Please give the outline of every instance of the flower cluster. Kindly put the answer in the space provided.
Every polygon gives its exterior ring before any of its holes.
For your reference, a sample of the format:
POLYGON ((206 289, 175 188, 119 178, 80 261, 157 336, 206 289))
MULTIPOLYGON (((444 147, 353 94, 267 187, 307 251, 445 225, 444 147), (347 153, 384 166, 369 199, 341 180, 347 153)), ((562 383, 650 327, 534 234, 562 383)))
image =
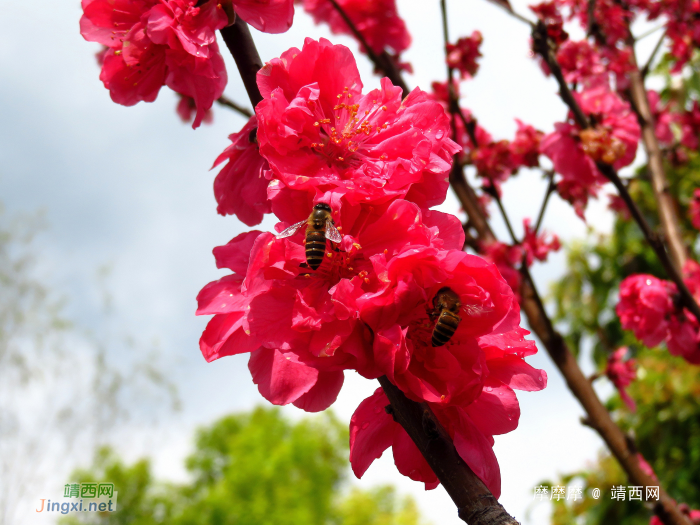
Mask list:
MULTIPOLYGON (((616 310, 623 328, 632 331, 637 339, 650 348, 665 342, 671 354, 681 356, 691 364, 700 364, 700 326, 692 313, 680 306, 678 292, 674 283, 662 280, 648 274, 636 274, 624 279, 620 285, 619 298, 616 310)), ((684 268, 684 281, 696 300, 700 295, 700 265, 689 259, 684 268)))
MULTIPOLYGON (((400 63, 400 54, 410 46, 411 37, 402 18, 399 16, 395 0, 337 0, 338 5, 352 22, 372 50, 378 54, 387 51, 401 69, 411 70, 410 64, 400 63)), ((329 0, 302 0, 303 7, 313 18, 316 23, 327 22, 333 34, 345 34, 355 36, 339 12, 329 0)), ((360 49, 366 53, 367 49, 360 49)))
MULTIPOLYGON (((263 4, 242 0, 207 0, 200 5, 194 0, 82 0, 83 15, 80 22, 81 34, 86 40, 101 43, 106 50, 98 55, 102 68, 100 77, 115 103, 130 106, 142 101, 151 102, 155 100, 161 87, 166 85, 178 93, 193 100, 197 110, 192 127, 198 127, 215 100, 220 97, 227 82, 225 66, 216 41, 216 31, 225 27, 235 16, 239 16, 261 31, 277 33, 285 31, 291 26, 293 11, 293 0, 272 0, 263 4)), ((183 106, 177 110, 182 116, 187 108, 183 106)))
POLYGON ((574 120, 571 114, 566 122, 555 123, 555 131, 545 136, 540 145, 541 152, 550 158, 557 173, 562 177, 556 187, 562 198, 572 203, 577 214, 582 218, 589 196, 596 196, 600 187, 606 180, 597 168, 596 163, 609 164, 618 169, 628 165, 634 160, 640 135, 640 128, 636 117, 627 103, 622 101, 605 83, 599 83, 586 87, 582 92, 574 93, 574 97, 591 124, 590 128, 582 129, 574 120))
MULTIPOLYGON (((229 160, 216 179, 215 190, 220 213, 232 213, 251 225, 271 210, 280 220, 276 234, 259 231, 245 233, 213 251, 219 268, 229 268, 233 273, 206 286, 198 295, 198 315, 213 315, 199 344, 206 360, 250 352, 249 368, 261 394, 273 404, 291 404, 308 411, 320 411, 334 403, 348 369, 370 379, 385 376, 412 400, 429 403, 455 442, 458 452, 497 496, 500 492, 500 473, 492 448, 494 435, 512 431, 518 425, 519 407, 513 389, 540 390, 546 385, 546 374, 529 366, 523 358, 536 352, 534 342, 526 340, 515 295, 494 264, 463 251, 465 236, 459 219, 428 208, 445 200, 451 160, 460 149, 450 138, 450 122, 442 106, 418 88, 402 99, 400 90, 383 78, 380 88, 364 94, 355 62, 348 48, 308 38, 301 50, 294 48, 267 63, 257 76, 263 99, 256 107, 256 116, 238 133, 231 136, 232 144, 216 161, 229 160)), ((351 424, 351 462, 358 477, 390 445, 399 471, 433 489, 439 481, 406 434, 382 410, 388 403, 381 389, 360 404, 351 424)), ((527 253, 540 258, 548 249, 532 235, 527 253)))
POLYGON ((483 38, 479 31, 475 30, 470 37, 462 37, 454 44, 447 43, 446 48, 446 59, 449 67, 459 70, 462 79, 474 77, 479 67, 477 60, 481 55, 480 48, 483 38))
POLYGON ((623 360, 628 351, 627 347, 621 347, 615 351, 609 356, 605 371, 605 374, 608 378, 618 390, 622 399, 631 411, 636 411, 636 405, 634 401, 625 390, 636 377, 636 364, 635 359, 623 360))

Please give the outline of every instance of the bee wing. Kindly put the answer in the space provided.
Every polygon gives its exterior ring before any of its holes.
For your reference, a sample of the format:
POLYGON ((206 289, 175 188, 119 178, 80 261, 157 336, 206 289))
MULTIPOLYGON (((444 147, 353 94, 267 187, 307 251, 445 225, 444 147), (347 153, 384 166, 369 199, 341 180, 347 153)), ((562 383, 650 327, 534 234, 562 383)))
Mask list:
POLYGON ((491 311, 491 308, 486 308, 479 306, 466 304, 462 304, 460 308, 461 311, 468 316, 480 316, 491 311))
POLYGON ((326 223, 325 237, 333 242, 338 243, 342 242, 342 237, 340 233, 334 225, 332 221, 328 220, 326 223))
POLYGON ((303 220, 287 228, 275 236, 278 239, 280 239, 292 236, 304 225, 307 223, 307 220, 303 220))

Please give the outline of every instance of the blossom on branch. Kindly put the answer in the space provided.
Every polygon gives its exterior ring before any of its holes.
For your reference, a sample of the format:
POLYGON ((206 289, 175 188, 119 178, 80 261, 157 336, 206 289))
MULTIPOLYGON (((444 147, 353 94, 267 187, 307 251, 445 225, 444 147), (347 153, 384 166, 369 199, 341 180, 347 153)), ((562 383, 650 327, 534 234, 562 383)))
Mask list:
MULTIPOLYGON (((399 55, 411 45, 411 37, 402 18, 399 16, 395 0, 337 0, 337 2, 374 52, 379 54, 386 50, 399 62, 399 55)), ((344 34, 354 36, 352 31, 338 11, 329 0, 302 0, 304 10, 309 13, 317 24, 324 22, 328 23, 333 34, 344 34)), ((399 64, 399 68, 410 69, 410 65, 399 64)), ((360 50, 365 53, 365 49, 360 50)))
POLYGON ((480 51, 480 47, 483 40, 481 33, 476 29, 471 36, 461 38, 454 44, 446 43, 446 59, 448 66, 458 70, 462 79, 471 78, 475 76, 479 66, 477 59, 482 56, 480 51))
MULTIPOLYGON (((304 201, 308 207, 312 200, 326 193, 333 193, 338 200, 335 209, 343 213, 344 205, 380 205, 397 198, 405 198, 425 208, 444 202, 452 157, 460 148, 450 138, 450 122, 442 106, 418 88, 402 100, 401 88, 393 86, 387 78, 382 79, 381 88, 362 95, 362 84, 353 55, 347 47, 332 44, 324 39, 317 41, 307 38, 302 50, 293 48, 267 63, 258 74, 258 85, 264 98, 256 108, 259 127, 257 136, 261 155, 267 159, 278 182, 272 204, 294 198, 304 201)), ((289 219, 275 211, 282 220, 289 219)))
POLYGON ((627 347, 621 347, 615 351, 609 356, 605 371, 605 374, 618 390, 621 398, 633 413, 636 409, 636 405, 634 401, 625 390, 636 377, 636 363, 635 359, 623 360, 628 351, 627 347))

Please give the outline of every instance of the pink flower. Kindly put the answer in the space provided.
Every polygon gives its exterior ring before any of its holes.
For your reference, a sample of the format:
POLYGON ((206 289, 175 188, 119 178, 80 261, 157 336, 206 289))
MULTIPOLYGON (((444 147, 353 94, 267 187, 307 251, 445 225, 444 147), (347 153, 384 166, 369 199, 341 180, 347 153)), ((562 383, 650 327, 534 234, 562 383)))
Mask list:
POLYGON ((465 37, 461 38, 454 44, 447 43, 446 48, 446 59, 448 66, 458 70, 462 79, 474 77, 478 69, 479 65, 476 60, 482 56, 479 49, 483 39, 481 33, 476 29, 470 37, 465 37))
MULTIPOLYGON (((493 436, 508 433, 517 428, 520 413, 519 404, 513 389, 536 391, 545 387, 547 378, 545 372, 532 369, 521 358, 536 353, 534 342, 523 340, 528 331, 519 329, 505 335, 484 337, 480 342, 489 373, 483 389, 473 402, 460 406, 449 406, 438 403, 428 403, 431 409, 452 439, 459 455, 486 485, 497 499, 500 495, 500 470, 493 449, 493 436)), ((362 476, 373 461, 381 456, 388 447, 392 446, 395 463, 400 473, 425 484, 426 490, 435 488, 439 483, 436 476, 405 431, 384 409, 389 403, 381 388, 360 404, 352 417, 350 427, 350 459, 353 470, 358 478, 362 476)))
POLYGON ((688 213, 692 224, 696 229, 700 230, 700 189, 695 189, 689 206, 688 213))
POLYGON ((375 261, 389 261, 402 258, 404 253, 421 246, 436 250, 452 249, 463 245, 464 237, 461 225, 456 218, 434 211, 421 212, 414 203, 401 200, 394 202, 382 213, 337 223, 343 233, 343 239, 336 250, 329 250, 318 270, 312 272, 306 265, 303 229, 293 236, 279 239, 269 233, 253 232, 236 237, 229 244, 214 251, 218 267, 228 267, 235 273, 206 286, 198 297, 200 315, 214 314, 200 341, 201 350, 208 361, 225 356, 252 351, 250 368, 262 394, 274 404, 295 402, 309 392, 302 408, 310 406, 325 408, 334 400, 342 382, 339 378, 343 370, 351 368, 368 378, 375 378, 382 374, 372 355, 371 333, 359 320, 359 305, 363 298, 386 286, 387 275, 377 275, 375 261), (313 388, 316 382, 333 379, 333 389, 313 388))
POLYGON ((623 362, 623 360, 628 351, 627 347, 621 347, 614 352, 609 356, 607 365, 605 370, 605 374, 618 390, 622 399, 632 412, 636 411, 636 405, 633 399, 627 394, 626 389, 636 377, 636 362, 633 358, 623 362))
POLYGON ((697 101, 693 101, 693 104, 690 110, 682 113, 677 119, 681 127, 681 142, 687 149, 696 150, 700 144, 698 140, 698 136, 700 133, 700 106, 697 101))
MULTIPOLYGON (((412 41, 402 18, 398 14, 395 0, 338 0, 338 3, 365 39, 374 52, 380 53, 387 49, 397 56, 407 49, 412 41)), ((352 32, 339 13, 328 0, 303 0, 303 6, 306 11, 311 14, 316 24, 327 21, 333 34, 341 34, 352 35, 352 32)))
POLYGON ((270 177, 269 166, 266 160, 260 156, 255 135, 257 127, 257 121, 254 115, 240 132, 228 136, 232 143, 216 160, 213 167, 219 166, 224 160, 228 161, 216 177, 214 184, 214 192, 218 205, 217 210, 220 215, 235 215, 244 223, 250 226, 258 224, 262 221, 264 214, 270 213, 271 207, 267 195, 267 189, 270 177))
POLYGON ((504 182, 518 169, 511 153, 511 144, 506 140, 502 140, 497 142, 491 142, 487 144, 480 144, 478 148, 472 151, 471 157, 477 169, 477 174, 484 179, 484 186, 488 187, 493 186, 500 192, 500 183, 504 182))
POLYGON ((360 319, 371 328, 375 336, 373 345, 374 359, 381 371, 411 399, 451 405, 466 405, 479 395, 487 375, 483 354, 479 349, 479 338, 505 333, 517 329, 520 321, 519 308, 512 291, 493 264, 458 250, 438 251, 433 248, 416 246, 408 249, 398 257, 385 262, 381 256, 373 260, 376 273, 383 276, 385 284, 374 293, 364 294, 358 301, 360 319), (457 295, 462 306, 459 312, 461 320, 447 344, 435 346, 432 339, 437 319, 432 316, 436 295, 446 288, 457 295))
POLYGON ((293 0, 224 0, 231 2, 236 15, 241 17, 245 21, 256 29, 262 32, 274 34, 286 32, 291 26, 293 22, 294 10, 294 4, 293 0))
POLYGON ((606 73, 605 68, 601 61, 599 54, 587 40, 578 41, 566 40, 558 50, 556 57, 564 75, 565 80, 570 84, 577 83, 581 83, 592 77, 598 77, 606 73))
POLYGON ((670 317, 674 310, 672 297, 676 292, 676 288, 673 284, 645 274, 636 274, 628 277, 621 282, 619 294, 620 299, 616 309, 623 329, 633 331, 635 337, 649 347, 654 347, 666 339, 669 326, 670 317))
POLYGON ((518 119, 515 119, 518 127, 515 138, 510 144, 510 154, 513 165, 517 167, 523 166, 530 167, 534 167, 539 165, 539 159, 540 143, 544 133, 536 129, 532 126, 524 123, 518 119))
POLYGON ((564 179, 556 186, 562 197, 573 204, 578 214, 583 218, 583 210, 587 203, 588 197, 597 195, 598 189, 606 180, 599 171, 595 163, 600 162, 611 164, 617 169, 629 165, 634 159, 640 134, 640 129, 636 118, 627 105, 603 83, 585 88, 582 93, 573 93, 581 108, 591 122, 592 127, 581 131, 571 118, 569 122, 555 124, 555 131, 545 136, 540 145, 540 151, 551 159, 555 169, 564 179))
POLYGON ((84 14, 81 20, 81 33, 86 40, 98 42, 110 48, 104 56, 100 78, 115 102, 129 106, 141 101, 152 102, 164 84, 182 95, 193 98, 198 109, 192 127, 198 127, 215 100, 223 92, 227 79, 224 64, 215 40, 215 31, 225 26, 228 19, 223 7, 212 0, 197 8, 193 0, 82 0, 84 14))
POLYGON ((495 265, 512 290, 519 304, 520 302, 520 295, 519 295, 522 278, 519 267, 523 260, 523 252, 521 246, 512 246, 497 241, 483 246, 484 257, 495 265))
MULTIPOLYGON (((193 121, 193 115, 196 114, 196 105, 194 99, 188 96, 180 95, 180 99, 177 105, 176 110, 178 115, 184 123, 189 123, 193 121)), ((213 121, 213 113, 211 109, 208 109, 204 114, 202 122, 206 124, 211 124, 213 121)))
POLYGON ((548 233, 543 233, 538 236, 531 226, 529 217, 523 220, 523 227, 525 232, 522 244, 527 256, 526 261, 529 267, 535 259, 546 262, 549 252, 558 251, 561 247, 558 237, 553 234, 548 238, 548 233))
POLYGON ((674 141, 674 136, 671 127, 673 117, 670 112, 667 104, 662 103, 659 93, 653 90, 648 90, 647 94, 655 124, 655 133, 660 144, 666 146, 672 145, 674 141))
MULTIPOLYGON (((418 88, 402 100, 401 89, 393 86, 388 79, 382 79, 381 88, 364 94, 354 58, 348 48, 322 40, 318 42, 307 38, 303 50, 292 48, 279 59, 272 59, 258 74, 258 84, 264 99, 256 108, 259 125, 258 138, 261 153, 269 162, 275 178, 291 192, 303 192, 311 199, 328 192, 344 196, 347 203, 373 205, 404 197, 424 208, 441 203, 445 199, 452 156, 460 149, 450 138, 450 122, 443 108, 418 88)), ((287 191, 282 193, 286 201, 292 195, 287 191)))
POLYGON ((562 44, 568 38, 568 33, 563 28, 563 19, 559 9, 554 1, 545 2, 535 5, 530 5, 529 7, 546 26, 548 37, 554 41, 558 45, 562 44))

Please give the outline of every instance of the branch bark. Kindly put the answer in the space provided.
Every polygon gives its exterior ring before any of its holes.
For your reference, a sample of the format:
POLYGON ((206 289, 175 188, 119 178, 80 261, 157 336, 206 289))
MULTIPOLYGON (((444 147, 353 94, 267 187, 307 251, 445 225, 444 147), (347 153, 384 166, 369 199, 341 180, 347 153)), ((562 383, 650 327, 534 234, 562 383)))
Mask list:
POLYGON ((511 517, 458 454, 449 436, 439 423, 427 404, 410 401, 385 375, 378 379, 391 404, 391 412, 395 420, 404 428, 416 445, 458 508, 459 517, 469 525, 518 525, 518 521, 511 517))
MULTIPOLYGON (((507 513, 478 477, 459 456, 449 436, 427 405, 415 402, 405 397, 401 391, 384 376, 379 381, 391 403, 391 411, 394 418, 406 431, 416 444, 458 508, 459 517, 469 525, 519 525, 519 523, 507 513)), ((235 60, 252 104, 256 105, 262 98, 255 81, 256 75, 262 64, 246 23, 238 16, 235 24, 220 31, 235 60)))

